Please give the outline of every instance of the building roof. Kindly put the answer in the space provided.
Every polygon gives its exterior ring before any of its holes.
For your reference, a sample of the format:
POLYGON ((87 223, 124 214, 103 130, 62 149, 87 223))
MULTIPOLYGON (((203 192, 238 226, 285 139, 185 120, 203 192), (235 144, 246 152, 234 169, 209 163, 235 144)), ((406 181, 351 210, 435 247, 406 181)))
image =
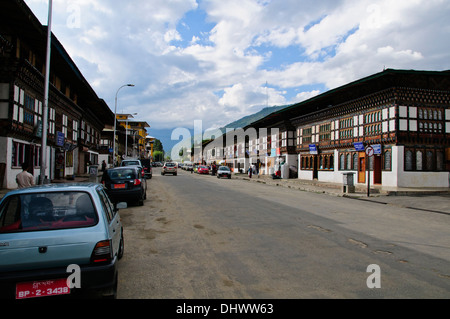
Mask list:
POLYGON ((276 111, 261 119, 249 125, 248 127, 266 127, 284 121, 284 122, 297 117, 331 108, 343 103, 391 88, 402 87, 446 91, 450 91, 450 70, 442 71, 425 71, 387 69, 383 71, 328 91, 305 101, 297 103, 280 110, 276 111))

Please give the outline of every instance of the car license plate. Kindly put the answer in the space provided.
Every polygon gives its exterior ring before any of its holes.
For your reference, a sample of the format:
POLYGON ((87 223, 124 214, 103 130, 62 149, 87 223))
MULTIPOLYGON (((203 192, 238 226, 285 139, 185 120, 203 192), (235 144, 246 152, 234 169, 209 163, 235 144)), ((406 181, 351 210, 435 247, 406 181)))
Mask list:
POLYGON ((32 282, 18 283, 16 285, 16 299, 25 299, 32 298, 49 296, 70 294, 70 289, 67 285, 67 279, 51 279, 53 280, 36 281, 32 282))
POLYGON ((115 189, 125 189, 126 187, 126 185, 124 184, 114 184, 113 187, 115 189))

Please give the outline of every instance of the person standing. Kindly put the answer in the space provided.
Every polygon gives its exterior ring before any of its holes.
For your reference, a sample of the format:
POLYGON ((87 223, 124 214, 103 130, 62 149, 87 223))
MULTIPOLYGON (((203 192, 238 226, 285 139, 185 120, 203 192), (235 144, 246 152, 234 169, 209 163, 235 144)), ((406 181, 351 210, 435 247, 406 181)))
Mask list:
POLYGON ((30 167, 30 165, 26 163, 22 163, 22 167, 23 171, 16 176, 16 181, 18 185, 19 188, 23 188, 30 187, 35 185, 34 176, 30 173, 28 171, 30 167))

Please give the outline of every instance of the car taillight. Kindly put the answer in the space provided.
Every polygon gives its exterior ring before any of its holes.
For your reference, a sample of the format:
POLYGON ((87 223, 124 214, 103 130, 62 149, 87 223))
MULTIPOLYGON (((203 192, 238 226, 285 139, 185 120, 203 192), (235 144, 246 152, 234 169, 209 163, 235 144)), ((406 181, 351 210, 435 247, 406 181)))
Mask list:
POLYGON ((105 240, 97 243, 92 253, 91 258, 91 263, 96 264, 104 263, 108 263, 111 262, 112 258, 112 254, 111 241, 109 240, 105 240))
POLYGON ((141 184, 141 180, 137 179, 135 179, 134 182, 134 186, 137 186, 141 184))

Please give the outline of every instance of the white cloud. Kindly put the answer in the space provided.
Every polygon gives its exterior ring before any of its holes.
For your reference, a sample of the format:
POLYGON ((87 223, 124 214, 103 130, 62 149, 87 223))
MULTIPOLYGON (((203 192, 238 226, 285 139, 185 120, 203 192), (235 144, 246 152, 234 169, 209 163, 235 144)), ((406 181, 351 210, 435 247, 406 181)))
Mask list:
MULTIPOLYGON (((311 0, 228 0, 137 0, 124 2, 109 0, 54 0, 54 32, 100 97, 113 107, 116 89, 125 83, 133 82, 137 87, 121 91, 119 108, 139 113, 137 118, 148 121, 153 128, 191 126, 194 119, 204 119, 205 126, 229 123, 266 105, 280 105, 298 102, 321 93, 315 86, 330 89, 389 68, 442 70, 450 68, 450 24, 450 2, 446 0, 324 0, 319 2, 311 0), (192 26, 180 21, 191 10, 202 10, 211 27, 206 31, 200 27, 204 21, 192 26), (67 27, 68 5, 78 5, 80 10, 80 28, 67 27), (307 87, 304 92, 298 90, 303 86, 307 87)), ((45 25, 47 0, 25 0, 45 25)))
POLYGON ((291 103, 293 104, 305 101, 318 95, 321 93, 319 90, 314 90, 310 92, 302 92, 296 95, 296 96, 291 103))

